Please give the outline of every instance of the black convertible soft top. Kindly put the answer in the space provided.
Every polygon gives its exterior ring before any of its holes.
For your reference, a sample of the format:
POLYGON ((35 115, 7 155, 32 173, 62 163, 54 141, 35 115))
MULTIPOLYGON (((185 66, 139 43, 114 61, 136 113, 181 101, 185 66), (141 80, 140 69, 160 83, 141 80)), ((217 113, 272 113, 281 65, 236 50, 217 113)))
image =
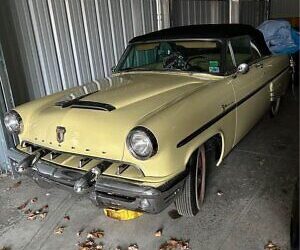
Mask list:
POLYGON ((207 24, 203 25, 195 25, 174 27, 153 32, 140 36, 132 38, 129 43, 142 42, 152 41, 157 40, 182 39, 198 38, 219 39, 225 39, 245 35, 249 35, 254 43, 258 48, 263 55, 267 55, 271 54, 265 42, 263 35, 260 31, 249 25, 241 24, 207 24))

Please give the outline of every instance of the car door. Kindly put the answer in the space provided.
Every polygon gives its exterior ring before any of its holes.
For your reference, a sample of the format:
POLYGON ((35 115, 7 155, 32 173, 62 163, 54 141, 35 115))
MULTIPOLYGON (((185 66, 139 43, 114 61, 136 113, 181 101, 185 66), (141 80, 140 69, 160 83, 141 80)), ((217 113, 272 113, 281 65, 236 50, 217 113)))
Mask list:
POLYGON ((231 39, 230 40, 228 45, 232 55, 235 68, 244 63, 245 63, 249 66, 249 70, 245 73, 236 73, 232 81, 233 88, 235 93, 237 117, 236 122, 236 131, 234 144, 237 144, 255 124, 259 120, 269 107, 269 93, 268 86, 263 85, 267 80, 264 70, 263 59, 255 45, 251 41, 250 36, 242 36, 231 39))

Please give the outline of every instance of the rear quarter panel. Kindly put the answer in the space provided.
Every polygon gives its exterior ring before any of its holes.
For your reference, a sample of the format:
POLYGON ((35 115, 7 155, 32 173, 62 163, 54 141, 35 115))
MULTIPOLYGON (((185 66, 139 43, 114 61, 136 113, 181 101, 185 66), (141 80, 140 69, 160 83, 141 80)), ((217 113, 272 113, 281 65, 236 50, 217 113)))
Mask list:
POLYGON ((285 94, 289 82, 291 77, 291 70, 289 67, 289 57, 285 55, 280 55, 282 56, 272 56, 267 59, 266 58, 265 67, 265 73, 268 78, 272 80, 269 87, 270 91, 270 97, 271 101, 285 94))

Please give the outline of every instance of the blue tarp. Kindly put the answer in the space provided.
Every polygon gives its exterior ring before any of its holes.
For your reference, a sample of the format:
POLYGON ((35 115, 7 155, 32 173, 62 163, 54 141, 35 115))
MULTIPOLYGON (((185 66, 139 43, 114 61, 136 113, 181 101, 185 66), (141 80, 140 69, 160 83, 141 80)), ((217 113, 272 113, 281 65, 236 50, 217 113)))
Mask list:
POLYGON ((299 38, 300 34, 296 30, 292 28, 289 22, 284 20, 267 20, 261 24, 258 28, 263 34, 265 40, 268 47, 273 54, 292 54, 300 50, 299 38))

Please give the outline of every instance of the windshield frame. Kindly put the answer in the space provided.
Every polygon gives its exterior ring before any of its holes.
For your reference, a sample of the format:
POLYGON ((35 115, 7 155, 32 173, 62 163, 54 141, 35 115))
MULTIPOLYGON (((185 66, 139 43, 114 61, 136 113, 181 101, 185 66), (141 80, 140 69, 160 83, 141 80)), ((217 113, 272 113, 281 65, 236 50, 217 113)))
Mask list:
POLYGON ((187 38, 185 39, 167 39, 153 40, 130 43, 126 48, 116 66, 113 72, 113 73, 134 72, 138 71, 161 72, 174 72, 182 73, 203 74, 208 74, 218 76, 222 76, 226 75, 224 61, 225 63, 226 43, 226 39, 210 38, 187 38), (180 42, 182 41, 194 41, 215 42, 219 42, 221 46, 221 53, 220 57, 221 59, 220 72, 218 73, 204 72, 200 72, 184 70, 185 71, 179 70, 165 70, 141 69, 139 70, 138 68, 134 69, 135 68, 128 70, 120 70, 132 47, 139 44, 144 44, 162 42, 180 42))

